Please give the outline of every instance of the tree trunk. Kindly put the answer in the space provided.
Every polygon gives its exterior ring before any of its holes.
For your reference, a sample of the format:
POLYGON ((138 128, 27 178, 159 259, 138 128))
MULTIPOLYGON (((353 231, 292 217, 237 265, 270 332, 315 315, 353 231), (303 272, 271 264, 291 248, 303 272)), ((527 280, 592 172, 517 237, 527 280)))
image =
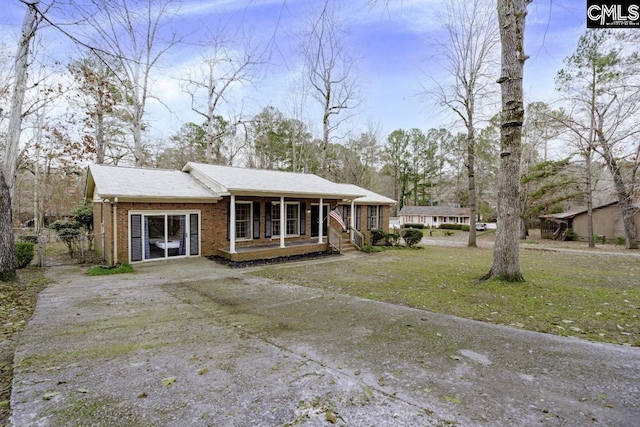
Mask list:
POLYGON ((593 210, 592 187, 591 167, 592 153, 590 146, 585 153, 586 167, 585 165, 586 185, 587 211, 587 220, 588 246, 591 248, 595 248, 593 222, 593 210))
POLYGON ((468 114, 467 145, 468 181, 468 201, 470 213, 470 224, 468 240, 468 247, 477 247, 476 238, 476 231, 475 229, 477 213, 476 198, 475 171, 475 138, 473 124, 473 112, 469 110, 468 114))
POLYGON ((0 170, 0 262, 0 281, 15 281, 17 278, 15 267, 15 249, 13 227, 12 219, 11 198, 9 188, 4 177, 4 173, 0 170))
POLYGON ((502 98, 501 129, 501 146, 498 188, 498 223, 495 241, 492 268, 485 278, 498 279, 512 282, 523 281, 519 261, 520 204, 519 187, 522 129, 524 114, 522 86, 523 68, 526 58, 523 45, 526 8, 530 0, 498 0, 498 17, 502 46, 502 65, 501 76, 498 82, 501 86, 502 98))
POLYGON ((618 204, 621 210, 623 224, 625 235, 626 249, 639 249, 635 228, 633 221, 633 216, 636 212, 632 202, 632 195, 628 194, 618 163, 614 157, 611 148, 606 140, 604 135, 601 129, 597 129, 598 142, 601 147, 603 156, 607 164, 609 170, 612 175, 614 183, 614 188, 618 198, 618 204))
POLYGON ((5 151, 2 167, 0 171, 0 281, 16 280, 15 261, 15 252, 12 213, 12 201, 15 189, 16 172, 22 121, 22 111, 26 87, 29 50, 30 44, 38 25, 36 9, 39 1, 33 1, 28 7, 23 24, 15 61, 15 77, 7 135, 5 151))

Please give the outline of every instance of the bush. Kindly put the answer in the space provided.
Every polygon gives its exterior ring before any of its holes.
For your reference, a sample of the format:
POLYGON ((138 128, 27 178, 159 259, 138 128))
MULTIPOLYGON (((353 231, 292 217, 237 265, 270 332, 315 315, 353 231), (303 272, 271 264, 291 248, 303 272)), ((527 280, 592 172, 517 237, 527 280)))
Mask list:
POLYGON ((470 225, 463 224, 460 229, 463 231, 467 231, 467 233, 470 229, 470 225))
POLYGON ((373 229, 370 231, 371 235, 371 245, 375 245, 387 237, 387 233, 384 230, 380 229, 373 229))
POLYGON ((394 246, 396 246, 397 245, 400 238, 401 237, 397 234, 393 233, 389 233, 386 237, 387 237, 387 241, 389 245, 394 246))
POLYGON ((58 236, 67 246, 70 256, 73 256, 75 250, 77 246, 78 240, 79 235, 80 237, 81 231, 80 233, 81 224, 77 222, 73 221, 62 221, 58 220, 53 223, 50 226, 51 229, 55 230, 58 236))
POLYGON ((424 224, 420 223, 407 223, 403 225, 404 228, 423 229, 424 229, 424 224))
POLYGON ((375 253, 384 251, 384 248, 382 247, 365 244, 363 248, 363 251, 366 253, 375 253))
POLYGON ((30 264, 34 257, 34 244, 30 242, 17 242, 15 245, 15 265, 16 269, 20 269, 24 268, 30 264))
POLYGON ((38 236, 36 235, 21 235, 23 236, 18 236, 18 241, 21 242, 26 242, 30 243, 37 244, 38 238, 38 236))
POLYGON ((403 235, 402 234, 403 239, 408 247, 411 247, 419 243, 423 236, 423 234, 422 230, 418 229, 414 229, 408 228, 410 229, 405 229, 403 235))
POLYGON ((577 240, 578 236, 576 232, 571 228, 567 228, 563 234, 564 236, 564 240, 568 241, 572 241, 577 240))
POLYGON ((625 245, 626 243, 626 239, 627 238, 618 236, 617 238, 616 236, 616 244, 619 245, 625 245))
POLYGON ((458 224, 446 223, 445 224, 441 224, 439 227, 439 229, 460 230, 461 230, 462 226, 462 224, 458 224))

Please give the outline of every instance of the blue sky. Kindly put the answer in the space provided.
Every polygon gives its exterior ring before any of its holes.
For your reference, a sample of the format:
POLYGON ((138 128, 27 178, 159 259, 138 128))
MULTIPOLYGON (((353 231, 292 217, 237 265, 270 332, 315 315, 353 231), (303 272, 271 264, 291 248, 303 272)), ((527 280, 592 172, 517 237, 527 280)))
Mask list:
MULTIPOLYGON (((369 123, 382 126, 383 136, 396 129, 417 127, 425 130, 434 127, 455 125, 451 115, 419 96, 426 79, 424 72, 431 64, 430 40, 437 40, 443 31, 437 17, 441 4, 440 0, 391 0, 387 7, 368 7, 365 0, 341 1, 341 16, 349 33, 346 43, 351 53, 357 57, 358 75, 365 98, 359 109, 359 114, 350 120, 348 128, 356 132, 364 131, 369 123)), ((270 48, 271 65, 265 71, 262 79, 253 86, 238 87, 234 94, 236 110, 242 102, 244 114, 255 114, 270 104, 287 114, 291 109, 291 81, 298 76, 300 62, 294 53, 296 45, 293 35, 299 31, 311 8, 321 3, 315 0, 184 0, 180 9, 180 22, 176 29, 190 34, 188 39, 194 41, 202 37, 203 29, 223 23, 231 30, 241 26, 246 34, 250 34, 257 45, 270 48)), ((524 86, 527 101, 554 101, 554 78, 564 59, 574 51, 579 37, 585 30, 586 0, 536 0, 529 6, 525 39, 525 51, 531 58, 526 62, 524 86)), ((200 47, 183 45, 177 47, 165 59, 162 71, 155 76, 155 92, 173 111, 170 115, 160 103, 151 102, 149 106, 151 128, 156 136, 167 137, 176 131, 184 121, 199 120, 189 109, 187 99, 174 79, 197 60, 200 47)), ((23 17, 25 6, 17 0, 4 0, 8 3, 0 19, 0 41, 7 43, 14 41, 23 17)), ((52 31, 46 30, 48 56, 60 55, 63 62, 73 55, 73 48, 52 31)), ((320 129, 320 115, 312 103, 304 112, 317 134, 320 129)))

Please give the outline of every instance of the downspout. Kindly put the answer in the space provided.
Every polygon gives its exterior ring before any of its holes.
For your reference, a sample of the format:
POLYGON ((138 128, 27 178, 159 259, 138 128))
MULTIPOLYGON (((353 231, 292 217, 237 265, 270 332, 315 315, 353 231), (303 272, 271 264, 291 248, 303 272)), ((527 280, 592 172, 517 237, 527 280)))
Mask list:
POLYGON ((118 236, 117 229, 117 207, 118 199, 116 196, 114 199, 114 203, 112 204, 113 208, 113 237, 114 235, 113 248, 114 253, 113 256, 113 265, 116 265, 118 262, 118 253, 117 255, 118 247, 117 240, 118 236))

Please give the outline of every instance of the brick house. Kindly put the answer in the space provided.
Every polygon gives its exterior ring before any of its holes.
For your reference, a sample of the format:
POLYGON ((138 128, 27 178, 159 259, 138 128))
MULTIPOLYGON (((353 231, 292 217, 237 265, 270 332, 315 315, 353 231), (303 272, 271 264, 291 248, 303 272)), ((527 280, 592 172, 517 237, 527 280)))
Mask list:
POLYGON ((342 249, 342 245, 353 241, 359 230, 367 240, 371 226, 385 224, 389 219, 390 208, 394 201, 353 185, 337 184, 312 174, 307 174, 212 165, 188 162, 181 171, 96 165, 89 165, 84 198, 93 202, 95 239, 95 247, 109 264, 139 262, 170 258, 216 255, 235 261, 264 259, 342 249), (345 225, 353 230, 343 230, 336 217, 346 217, 345 225), (354 211, 360 214, 359 218, 349 215, 354 211), (346 206, 349 214, 344 215, 346 206))

